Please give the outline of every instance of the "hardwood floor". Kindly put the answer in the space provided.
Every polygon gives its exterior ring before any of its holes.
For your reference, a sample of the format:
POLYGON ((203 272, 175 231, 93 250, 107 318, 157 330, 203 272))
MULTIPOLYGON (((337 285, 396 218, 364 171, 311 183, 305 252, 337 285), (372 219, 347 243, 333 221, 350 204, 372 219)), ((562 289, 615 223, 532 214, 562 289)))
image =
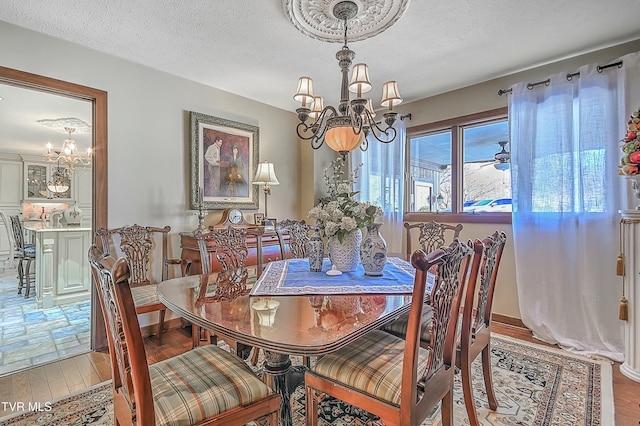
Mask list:
MULTIPOLYGON (((108 353, 94 352, 77 356, 9 375, 0 378, 0 401, 9 402, 50 401, 98 384, 111 378, 108 353)), ((619 372, 619 362, 613 366, 613 385, 615 404, 616 422, 618 426, 640 425, 640 384, 629 379, 619 372)), ((165 332, 161 341, 154 336, 145 338, 145 346, 149 360, 153 363, 183 353, 191 348, 191 336, 190 329, 177 328, 165 332)), ((540 344, 541 342, 533 338, 527 329, 498 323, 494 323, 494 331, 501 334, 540 344)), ((0 404, 0 417, 11 413, 8 405, 0 404)))

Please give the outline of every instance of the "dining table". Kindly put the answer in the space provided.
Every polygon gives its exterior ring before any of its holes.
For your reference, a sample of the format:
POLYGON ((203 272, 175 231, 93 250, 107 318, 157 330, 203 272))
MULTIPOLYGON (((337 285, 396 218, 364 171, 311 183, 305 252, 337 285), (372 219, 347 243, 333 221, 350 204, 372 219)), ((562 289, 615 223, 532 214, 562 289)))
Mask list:
POLYGON ((281 395, 280 425, 292 425, 290 398, 295 388, 304 381, 304 365, 292 366, 291 356, 311 357, 324 355, 340 348, 371 331, 382 327, 410 310, 412 285, 399 284, 394 287, 389 281, 413 282, 410 263, 398 258, 388 264, 391 269, 404 269, 409 277, 403 277, 403 272, 396 271, 399 277, 385 270, 383 277, 366 277, 361 269, 344 275, 331 284, 326 291, 312 285, 314 281, 321 282, 328 280, 326 273, 332 266, 326 259, 322 272, 310 273, 306 259, 270 262, 260 278, 243 289, 229 290, 220 282, 218 273, 195 275, 171 279, 160 283, 157 288, 159 300, 171 310, 194 324, 210 331, 223 340, 240 343, 264 350, 263 379, 273 390, 281 395), (301 274, 306 288, 294 293, 271 288, 269 295, 263 292, 251 293, 276 274, 284 275, 282 283, 301 274), (384 284, 380 287, 358 285, 375 279, 384 284), (336 284, 341 278, 344 290, 335 295, 336 284))

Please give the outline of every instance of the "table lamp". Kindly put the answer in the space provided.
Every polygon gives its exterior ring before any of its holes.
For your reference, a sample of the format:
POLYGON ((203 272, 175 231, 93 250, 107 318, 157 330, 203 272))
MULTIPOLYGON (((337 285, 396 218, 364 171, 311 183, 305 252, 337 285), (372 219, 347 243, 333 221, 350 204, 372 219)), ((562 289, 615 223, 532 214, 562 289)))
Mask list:
POLYGON ((267 195, 270 195, 271 191, 271 185, 278 185, 279 183, 274 171, 274 167, 273 163, 269 163, 265 161, 266 162, 259 163, 253 180, 251 184, 258 185, 263 185, 264 196, 265 200, 264 207, 264 215, 266 220, 268 218, 267 207, 267 195))

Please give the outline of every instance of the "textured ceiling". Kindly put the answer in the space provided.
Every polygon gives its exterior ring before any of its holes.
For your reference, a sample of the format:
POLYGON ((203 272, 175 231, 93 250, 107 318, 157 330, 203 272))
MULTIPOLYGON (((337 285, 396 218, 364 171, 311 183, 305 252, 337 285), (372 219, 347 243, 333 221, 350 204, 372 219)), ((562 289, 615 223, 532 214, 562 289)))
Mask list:
MULTIPOLYGON (((314 80, 316 93, 325 96, 325 103, 335 103, 339 94, 339 69, 334 56, 341 44, 324 42, 304 35, 289 21, 282 0, 123 0, 97 1, 68 0, 0 0, 0 20, 67 40, 138 63, 294 112, 297 106, 292 98, 299 75, 310 75, 314 80)), ((367 62, 374 88, 371 94, 375 104, 379 103, 382 82, 397 79, 404 101, 411 101, 470 85, 529 68, 635 39, 640 38, 640 0, 540 0, 536 1, 486 0, 473 2, 468 0, 414 0, 409 2, 405 15, 384 32, 366 40, 350 43, 349 47, 356 52, 355 62, 367 62)), ((368 0, 357 0, 362 4, 376 3, 368 0)), ((284 0, 285 6, 293 0, 284 0)))

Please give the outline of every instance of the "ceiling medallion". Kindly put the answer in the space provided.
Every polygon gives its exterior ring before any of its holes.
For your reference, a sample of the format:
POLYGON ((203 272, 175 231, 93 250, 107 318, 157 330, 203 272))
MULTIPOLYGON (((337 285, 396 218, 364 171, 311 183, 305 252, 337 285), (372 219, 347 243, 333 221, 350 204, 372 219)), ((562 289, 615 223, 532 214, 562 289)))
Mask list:
MULTIPOLYGON (((345 28, 344 21, 334 16, 334 7, 341 0, 282 0, 284 11, 288 18, 295 27, 304 34, 312 38, 327 42, 342 42, 345 28)), ((409 6, 409 0, 352 0, 358 6, 356 15, 348 18, 349 41, 355 42, 370 38, 386 30, 401 18, 409 6)))
POLYGON ((76 133, 91 133, 91 125, 78 118, 74 117, 64 117, 66 118, 46 119, 37 120, 38 123, 44 126, 55 130, 62 133, 68 133, 68 128, 73 128, 76 133))

